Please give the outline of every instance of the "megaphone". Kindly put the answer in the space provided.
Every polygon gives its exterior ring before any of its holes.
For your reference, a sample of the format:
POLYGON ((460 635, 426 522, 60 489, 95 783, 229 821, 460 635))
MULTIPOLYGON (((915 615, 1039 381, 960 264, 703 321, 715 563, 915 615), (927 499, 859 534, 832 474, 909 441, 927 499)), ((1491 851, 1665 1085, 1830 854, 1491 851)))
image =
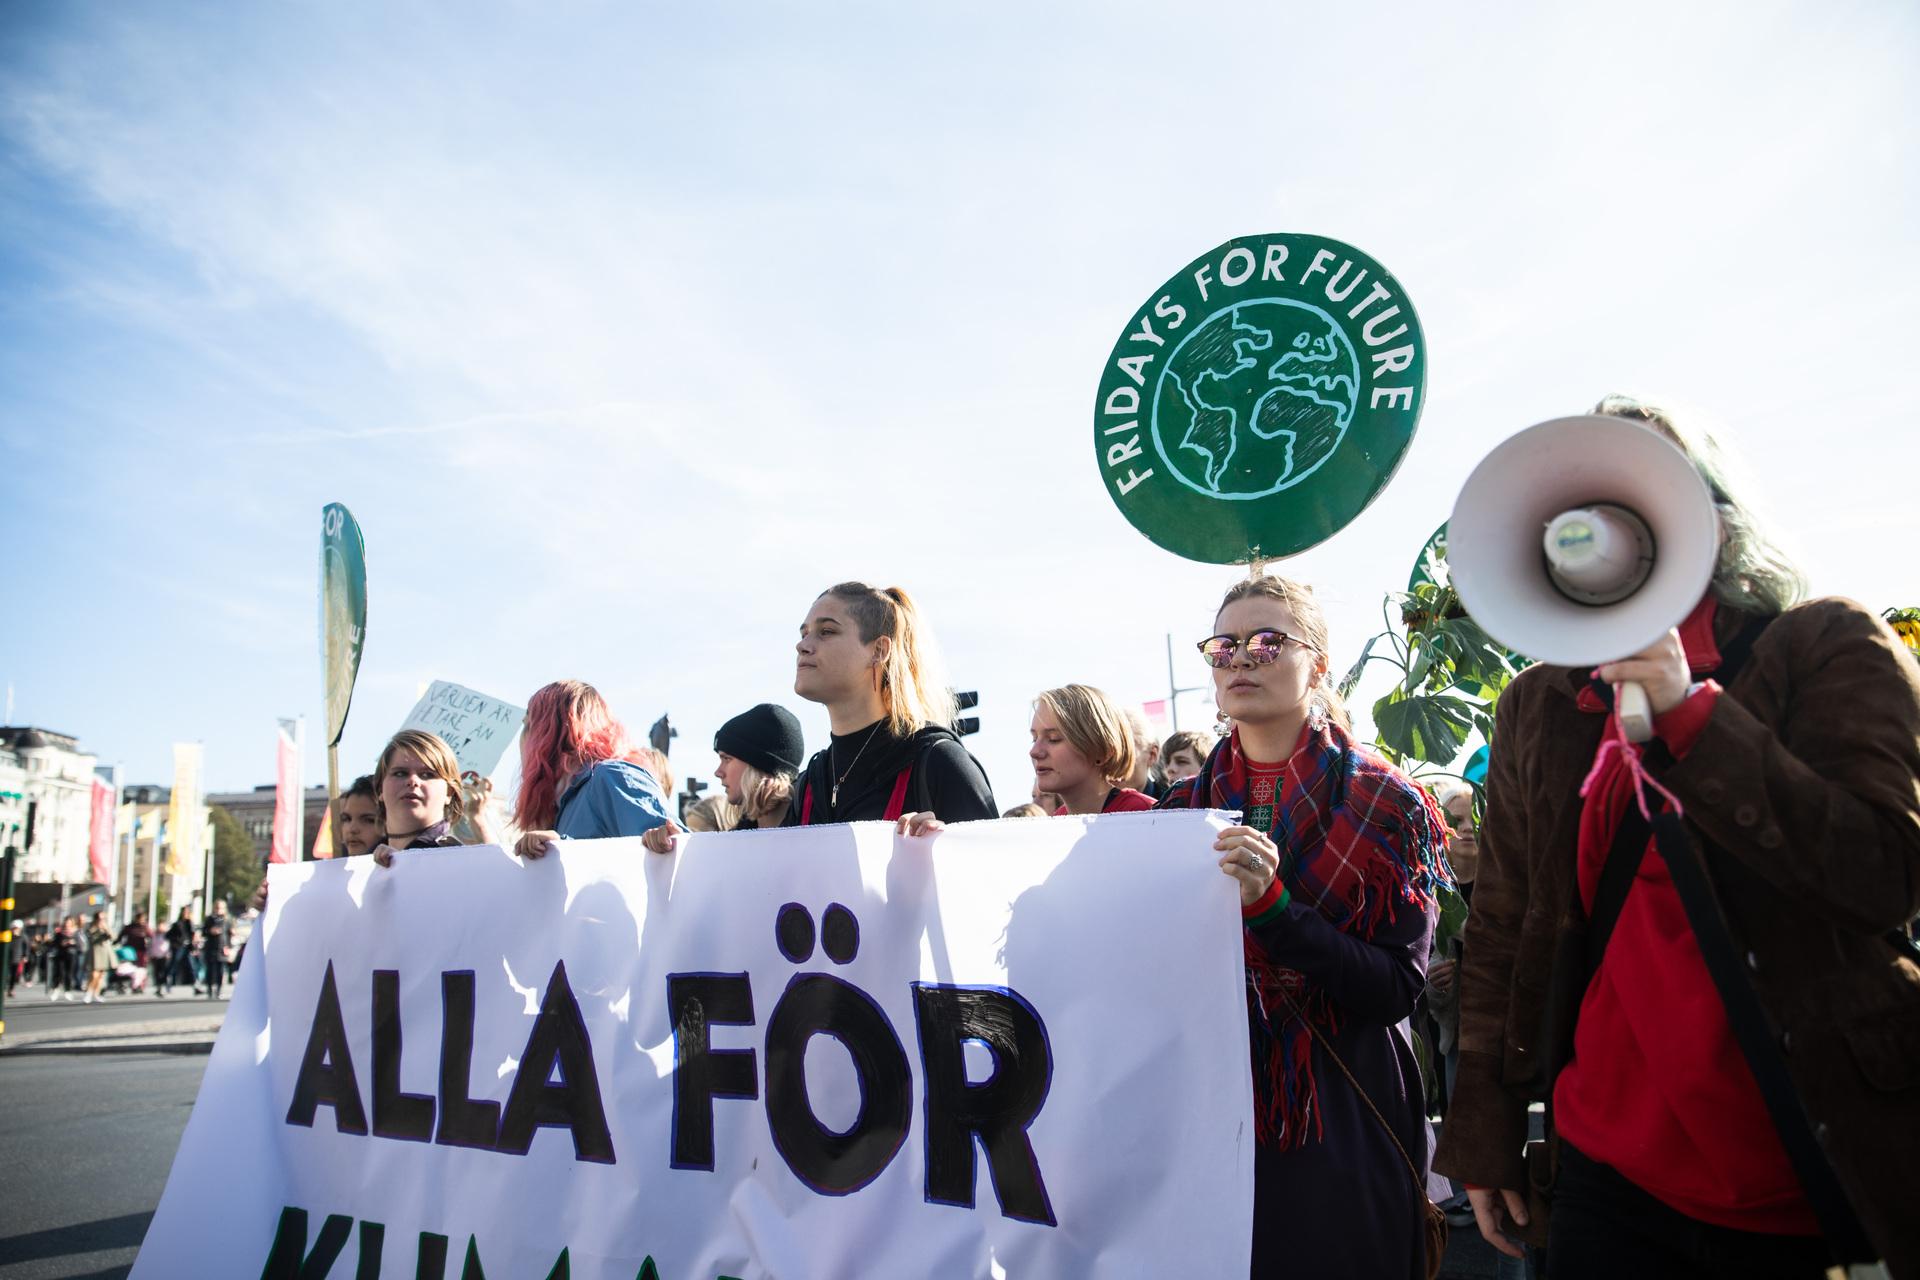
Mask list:
MULTIPOLYGON (((1719 533, 1711 492, 1693 465, 1675 445, 1651 427, 1613 416, 1576 416, 1547 421, 1521 431, 1495 448, 1470 474, 1457 500, 1448 525, 1448 556, 1454 589, 1474 622, 1505 647, 1544 663, 1578 668, 1614 661, 1639 653, 1688 616, 1707 591, 1718 557, 1719 533)), ((1652 714, 1643 688, 1623 683, 1616 691, 1616 713, 1629 740, 1642 743, 1652 736, 1652 714)))

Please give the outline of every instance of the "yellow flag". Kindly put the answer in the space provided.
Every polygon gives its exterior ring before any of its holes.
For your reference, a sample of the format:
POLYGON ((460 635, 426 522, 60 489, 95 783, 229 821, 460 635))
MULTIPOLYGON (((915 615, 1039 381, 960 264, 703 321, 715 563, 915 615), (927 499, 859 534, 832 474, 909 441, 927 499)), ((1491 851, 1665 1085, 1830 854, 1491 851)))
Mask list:
POLYGON ((167 829, 169 838, 164 867, 165 874, 176 876, 187 874, 189 867, 199 867, 202 830, 205 821, 200 792, 200 774, 203 749, 199 744, 174 744, 175 777, 170 799, 167 829))
POLYGON ((335 856, 331 808, 330 803, 323 812, 322 818, 312 846, 312 859, 329 859, 335 856))

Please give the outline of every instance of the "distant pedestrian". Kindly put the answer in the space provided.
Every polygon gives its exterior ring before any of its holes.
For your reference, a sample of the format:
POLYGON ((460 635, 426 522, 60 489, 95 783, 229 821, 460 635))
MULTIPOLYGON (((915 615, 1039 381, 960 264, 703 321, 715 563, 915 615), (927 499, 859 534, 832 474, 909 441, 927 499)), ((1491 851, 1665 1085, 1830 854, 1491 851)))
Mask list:
POLYGON ((95 912, 85 934, 88 972, 83 1003, 93 1003, 100 999, 106 981, 116 965, 113 935, 106 927, 104 912, 95 912))
POLYGON ((81 950, 82 942, 79 915, 68 916, 58 927, 53 938, 53 967, 49 980, 49 998, 53 1000, 65 999, 71 1001, 80 985, 81 950))
POLYGON ((143 910, 136 910, 131 922, 123 927, 115 940, 116 945, 129 947, 135 952, 133 962, 137 965, 142 965, 146 963, 151 942, 151 933, 147 921, 147 913, 143 910))
POLYGON ((180 984, 183 972, 187 983, 193 988, 193 994, 200 994, 200 985, 193 966, 193 951, 196 931, 189 908, 183 907, 166 932, 172 955, 172 963, 167 976, 166 986, 168 990, 180 984))
POLYGON ((4 958, 7 966, 7 993, 11 997, 26 971, 32 958, 33 948, 32 940, 25 934, 23 921, 13 920, 11 928, 11 939, 4 958))
POLYGON ((151 990, 156 997, 163 997, 167 994, 166 987, 171 965, 172 949, 166 932, 155 931, 150 934, 147 960, 150 972, 151 990))
POLYGON ((202 928, 202 955, 205 968, 205 986, 207 998, 220 999, 225 976, 226 954, 230 923, 223 900, 215 898, 211 913, 204 922, 202 928))

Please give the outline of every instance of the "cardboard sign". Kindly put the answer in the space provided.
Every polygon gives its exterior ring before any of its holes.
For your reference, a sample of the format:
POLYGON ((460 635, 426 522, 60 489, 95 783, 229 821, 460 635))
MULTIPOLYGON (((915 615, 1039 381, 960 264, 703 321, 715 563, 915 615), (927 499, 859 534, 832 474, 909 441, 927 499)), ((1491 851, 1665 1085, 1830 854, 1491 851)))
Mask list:
POLYGON ((401 728, 425 730, 439 735, 452 750, 464 776, 490 777, 523 721, 524 709, 448 681, 435 681, 408 715, 401 728))
POLYGON ((740 1278, 1245 1276, 1249 1265, 1253 1176, 1252 1092, 1238 896, 1210 848, 1227 815, 1185 811, 956 825, 932 840, 899 838, 883 823, 688 836, 674 856, 647 854, 636 840, 574 841, 532 863, 490 847, 403 851, 390 869, 365 858, 273 866, 270 896, 134 1277, 169 1277, 203 1270, 211 1239, 231 1274, 263 1277, 465 1275, 603 1280, 740 1278))
POLYGON ((1412 440, 1424 398, 1424 345, 1418 320, 1402 286, 1375 261, 1341 242, 1308 235, 1274 234, 1231 240, 1184 267, 1137 311, 1115 345, 1102 379, 1095 408, 1095 453, 1111 498, 1135 527, 1158 545, 1190 559, 1229 564, 1293 555, 1325 540, 1360 514, 1387 485, 1412 440))

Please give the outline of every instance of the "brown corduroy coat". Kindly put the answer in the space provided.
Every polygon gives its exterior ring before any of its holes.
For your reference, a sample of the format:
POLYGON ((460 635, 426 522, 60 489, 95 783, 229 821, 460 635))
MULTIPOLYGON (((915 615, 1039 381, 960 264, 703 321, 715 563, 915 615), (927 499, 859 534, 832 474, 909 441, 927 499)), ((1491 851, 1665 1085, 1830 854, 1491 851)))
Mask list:
MULTIPOLYGON (((1725 850, 1707 864, 1719 904, 1762 1002, 1773 1020, 1806 1111, 1864 1225, 1896 1276, 1920 1276, 1920 963, 1888 936, 1920 912, 1920 667, 1881 620, 1851 600, 1825 599, 1800 606, 1773 620, 1688 753, 1659 776, 1683 803, 1687 827, 1725 850)), ((1605 718, 1575 706, 1588 672, 1541 666, 1518 675, 1499 702, 1478 873, 1460 971, 1460 1057, 1456 1089, 1434 1167, 1474 1185, 1522 1189, 1529 1085, 1540 1075, 1540 1033, 1558 937, 1581 917, 1575 879, 1581 783, 1593 763, 1605 718)), ((1722 607, 1715 630, 1724 645, 1745 618, 1722 607)))

